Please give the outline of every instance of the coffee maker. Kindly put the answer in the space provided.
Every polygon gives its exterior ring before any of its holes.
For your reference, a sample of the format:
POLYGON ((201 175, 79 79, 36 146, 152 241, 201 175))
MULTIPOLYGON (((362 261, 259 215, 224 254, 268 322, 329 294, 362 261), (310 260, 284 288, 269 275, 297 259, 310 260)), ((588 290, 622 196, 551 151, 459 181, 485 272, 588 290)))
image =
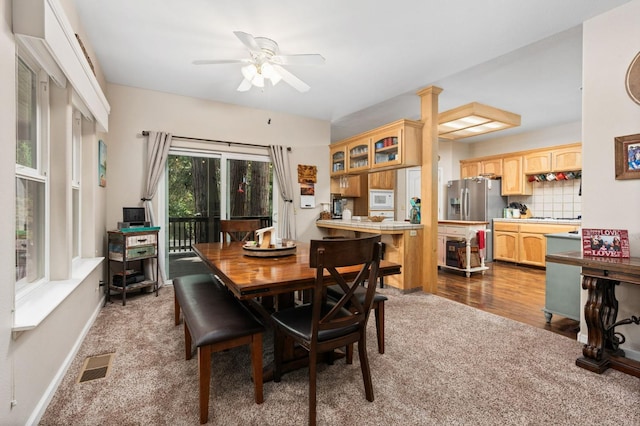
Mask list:
POLYGON ((333 219, 341 219, 343 211, 344 206, 347 200, 339 194, 331 194, 331 213, 333 219))

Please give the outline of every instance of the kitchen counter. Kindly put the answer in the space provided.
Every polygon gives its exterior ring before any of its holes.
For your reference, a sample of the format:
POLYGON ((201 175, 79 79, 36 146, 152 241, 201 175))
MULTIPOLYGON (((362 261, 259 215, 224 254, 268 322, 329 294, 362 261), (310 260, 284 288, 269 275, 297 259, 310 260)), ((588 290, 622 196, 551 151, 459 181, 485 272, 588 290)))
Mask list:
POLYGON ((486 221, 475 221, 453 220, 438 220, 438 224, 441 225, 456 225, 460 226, 477 225, 487 225, 490 223, 486 221))
POLYGON ((423 239, 423 225, 397 221, 372 222, 368 220, 357 221, 329 220, 317 220, 316 226, 327 230, 329 236, 359 237, 363 233, 369 234, 373 233, 382 235, 382 241, 385 245, 384 259, 402 265, 400 274, 390 276, 385 278, 385 283, 403 291, 410 291, 422 289, 423 239))
POLYGON ((573 225, 581 226, 581 219, 544 219, 522 218, 509 218, 511 219, 503 218, 494 218, 494 222, 526 223, 554 224, 573 225))
POLYGON ((320 220, 316 221, 316 225, 320 227, 338 229, 346 229, 351 230, 355 229, 362 230, 362 232, 367 232, 366 230, 378 231, 381 233, 396 233, 393 231, 401 231, 415 229, 423 229, 423 224, 411 224, 410 222, 398 221, 391 221, 373 222, 369 220, 356 220, 346 221, 339 219, 334 220, 320 220))

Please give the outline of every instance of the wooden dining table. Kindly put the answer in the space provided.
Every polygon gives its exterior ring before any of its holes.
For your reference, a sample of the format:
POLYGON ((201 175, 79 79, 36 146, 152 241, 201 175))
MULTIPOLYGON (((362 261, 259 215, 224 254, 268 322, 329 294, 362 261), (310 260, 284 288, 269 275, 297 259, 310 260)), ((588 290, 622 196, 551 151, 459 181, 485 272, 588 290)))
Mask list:
MULTIPOLYGON (((309 243, 303 242, 295 242, 295 252, 289 255, 273 257, 258 257, 252 256, 252 251, 244 249, 242 242, 217 242, 215 243, 200 243, 193 245, 194 251, 209 267, 237 298, 241 300, 251 300, 259 297, 287 295, 299 290, 304 290, 313 288, 315 281, 316 269, 309 266, 309 243)), ((400 273, 401 265, 388 261, 382 260, 380 264, 380 275, 386 276, 400 273)), ((360 270, 359 266, 339 268, 340 273, 348 279, 354 278, 360 270)), ((327 285, 333 282, 328 272, 325 273, 327 285)))
MULTIPOLYGON (((200 243, 193 245, 194 251, 237 298, 246 302, 263 316, 266 322, 270 323, 270 315, 273 310, 285 308, 293 305, 295 291, 312 289, 315 283, 316 269, 309 266, 309 242, 295 242, 295 251, 291 255, 272 257, 259 257, 251 256, 251 251, 243 248, 244 242, 216 242, 214 243, 200 243), (274 296, 275 304, 264 303, 270 300, 270 296, 274 296)), ((292 345, 285 345, 283 372, 295 370, 308 364, 308 360, 306 354, 296 350, 292 345)), ((389 261, 381 260, 379 271, 380 275, 400 274, 401 265, 389 261)), ((339 272, 347 279, 354 279, 361 268, 355 266, 339 268, 339 272)), ((263 376, 265 381, 272 380, 272 366, 267 365, 263 376)), ((334 283, 330 275, 325 271, 327 285, 334 283)), ((336 354, 331 354, 331 360, 336 358, 336 354)))

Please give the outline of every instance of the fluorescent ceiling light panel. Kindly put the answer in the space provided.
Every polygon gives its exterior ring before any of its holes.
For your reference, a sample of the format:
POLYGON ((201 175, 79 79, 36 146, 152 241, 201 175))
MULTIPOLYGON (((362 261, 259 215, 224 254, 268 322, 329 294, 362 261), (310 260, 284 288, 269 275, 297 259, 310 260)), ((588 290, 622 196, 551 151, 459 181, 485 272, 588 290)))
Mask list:
POLYGON ((522 123, 520 115, 475 102, 471 103, 439 114, 438 125, 438 133, 440 138, 454 140, 478 135, 518 126, 522 123))

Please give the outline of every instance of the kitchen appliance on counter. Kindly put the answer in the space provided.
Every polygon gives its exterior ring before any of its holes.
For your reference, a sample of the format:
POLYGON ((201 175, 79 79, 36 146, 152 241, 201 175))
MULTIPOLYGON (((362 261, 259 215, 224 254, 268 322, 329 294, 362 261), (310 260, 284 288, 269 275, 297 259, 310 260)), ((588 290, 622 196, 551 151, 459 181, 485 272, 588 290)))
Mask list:
MULTIPOLYGON (((497 179, 489 179, 481 177, 458 180, 454 180, 447 183, 447 220, 470 221, 484 221, 489 222, 488 228, 493 232, 493 219, 503 217, 503 210, 507 205, 507 197, 501 196, 501 181, 497 179)), ((486 252, 485 261, 493 261, 493 239, 490 235, 486 240, 486 252)))
POLYGON ((343 211, 347 201, 347 199, 342 197, 340 194, 331 194, 331 215, 333 219, 342 219, 343 211))

